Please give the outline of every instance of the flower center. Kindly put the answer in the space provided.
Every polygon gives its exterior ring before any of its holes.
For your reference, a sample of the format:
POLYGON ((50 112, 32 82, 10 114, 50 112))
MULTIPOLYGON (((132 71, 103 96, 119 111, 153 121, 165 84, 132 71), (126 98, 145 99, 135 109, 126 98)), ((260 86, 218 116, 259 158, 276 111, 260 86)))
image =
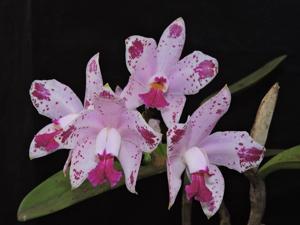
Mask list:
POLYGON ((118 131, 114 128, 103 128, 98 134, 96 138, 96 151, 98 158, 98 164, 94 169, 90 171, 88 175, 88 179, 94 187, 95 186, 100 185, 106 182, 109 182, 111 187, 114 187, 118 183, 122 176, 122 173, 114 168, 114 158, 118 156, 120 148, 121 142, 121 137, 118 131))
POLYGON ((143 100, 144 104, 148 107, 157 108, 162 108, 168 105, 169 105, 164 96, 164 94, 167 90, 168 88, 167 83, 167 79, 163 76, 159 76, 161 77, 155 77, 153 82, 151 82, 149 86, 150 88, 150 90, 146 93, 140 94, 139 97, 143 100))

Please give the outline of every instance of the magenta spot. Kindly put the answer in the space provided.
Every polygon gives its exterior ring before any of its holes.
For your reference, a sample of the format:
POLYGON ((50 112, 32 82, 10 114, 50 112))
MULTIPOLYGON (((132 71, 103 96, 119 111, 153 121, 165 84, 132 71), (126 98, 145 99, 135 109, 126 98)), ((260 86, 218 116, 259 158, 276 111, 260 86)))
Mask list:
POLYGON ((140 57, 143 52, 143 48, 144 48, 143 44, 140 40, 136 39, 136 40, 132 42, 132 44, 129 48, 128 50, 130 54, 130 58, 133 59, 140 57))
POLYGON ((130 182, 132 186, 134 183, 134 172, 132 171, 130 175, 130 182))
POLYGON ((85 102, 85 108, 87 108, 91 105, 89 101, 87 99, 85 102))
POLYGON ((64 143, 65 143, 65 142, 76 129, 75 126, 73 126, 73 125, 69 127, 66 131, 62 132, 61 136, 62 138, 61 142, 64 143))
POLYGON ((162 108, 168 106, 169 104, 166 100, 164 96, 164 93, 160 90, 155 88, 151 88, 149 92, 143 94, 139 94, 139 96, 147 107, 156 108, 162 108))
POLYGON ((88 179, 93 186, 95 187, 102 184, 106 182, 109 182, 111 187, 114 187, 120 180, 122 176, 122 173, 114 168, 114 156, 110 154, 106 154, 105 150, 102 155, 98 154, 99 161, 97 165, 94 169, 90 171, 88 175, 88 179))
POLYGON ((210 176, 207 171, 199 171, 191 174, 191 184, 185 186, 185 190, 187 195, 187 197, 190 201, 193 198, 198 201, 204 204, 208 205, 208 209, 213 212, 214 206, 214 202, 213 198, 212 193, 208 188, 206 185, 205 180, 205 176, 210 176))
POLYGON ((50 97, 49 99, 50 94, 49 90, 44 87, 44 84, 40 83, 35 83, 34 86, 34 92, 33 90, 32 95, 40 100, 45 100, 50 101, 50 97))
POLYGON ((96 60, 93 59, 91 63, 89 65, 89 71, 91 74, 93 71, 96 75, 97 71, 97 65, 96 60))
POLYGON ((155 145, 156 136, 150 131, 146 129, 143 127, 137 127, 137 128, 139 132, 145 140, 147 144, 149 144, 151 146, 155 145))
POLYGON ((104 91, 100 92, 99 96, 103 98, 110 99, 114 99, 114 95, 109 92, 110 91, 102 90, 104 91))
POLYGON ((62 131, 60 130, 56 130, 56 131, 49 133, 40 134, 35 136, 34 141, 35 139, 35 147, 38 148, 42 148, 46 150, 48 152, 50 152, 57 149, 59 146, 59 144, 55 141, 54 137, 60 133, 62 131))
POLYGON ((213 60, 204 60, 204 61, 198 64, 197 67, 194 68, 194 72, 197 73, 198 73, 200 79, 204 79, 209 77, 213 77, 215 74, 215 64, 211 61, 213 60))
POLYGON ((216 111, 216 114, 222 114, 223 112, 223 110, 219 109, 216 111))
POLYGON ((253 162, 259 161, 263 153, 263 150, 258 149, 253 147, 254 148, 242 148, 238 151, 238 155, 240 159, 240 163, 253 162))
POLYGON ((169 29, 169 36, 167 37, 172 38, 177 38, 181 35, 182 31, 182 26, 179 25, 175 23, 176 24, 171 25, 169 29))
POLYGON ((185 130, 183 129, 176 129, 175 131, 174 129, 174 134, 171 138, 172 145, 173 144, 175 144, 179 142, 182 138, 185 133, 185 130))

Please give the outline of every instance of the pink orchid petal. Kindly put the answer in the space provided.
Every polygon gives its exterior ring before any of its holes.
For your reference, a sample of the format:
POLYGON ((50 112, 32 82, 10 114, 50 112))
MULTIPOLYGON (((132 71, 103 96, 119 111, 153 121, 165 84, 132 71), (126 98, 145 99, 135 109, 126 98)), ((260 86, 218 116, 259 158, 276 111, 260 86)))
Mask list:
POLYGON ((144 103, 146 107, 157 108, 164 108, 170 104, 166 101, 166 100, 162 91, 157 89, 151 88, 147 93, 139 94, 140 99, 141 98, 144 103))
POLYGON ((100 90, 103 85, 103 82, 99 64, 99 53, 98 53, 92 57, 89 61, 86 68, 86 89, 85 94, 84 107, 87 108, 93 103, 93 98, 99 94, 100 90))
POLYGON ((205 186, 209 190, 203 189, 201 190, 206 192, 203 195, 204 199, 198 198, 194 198, 199 201, 201 205, 204 212, 208 218, 212 217, 218 210, 222 202, 223 198, 225 185, 223 176, 218 168, 214 165, 210 164, 208 170, 209 168, 209 175, 205 177, 205 186), (212 195, 212 196, 209 195, 208 190, 210 191, 212 195), (210 200, 209 202, 207 201, 202 201, 205 200, 210 200))
POLYGON ((218 64, 217 60, 199 51, 194 51, 193 53, 180 60, 177 64, 172 74, 169 78, 169 92, 172 93, 182 94, 189 95, 198 94, 199 90, 206 86, 209 82, 213 80, 216 75, 218 71, 218 64))
POLYGON ((126 104, 126 107, 130 109, 134 109, 142 105, 143 103, 142 99, 139 96, 139 95, 148 91, 148 87, 144 84, 141 83, 136 80, 134 76, 130 76, 129 79, 128 83, 121 93, 120 97, 124 99, 126 104))
POLYGON ((30 90, 30 94, 33 104, 40 114, 48 117, 52 119, 58 119, 68 114, 73 113, 77 113, 81 111, 83 107, 79 99, 71 89, 67 86, 53 79, 54 80, 35 80, 32 84, 30 90))
POLYGON ((71 163, 70 170, 70 179, 72 188, 76 188, 80 186, 88 176, 88 174, 97 164, 97 160, 95 150, 95 136, 91 136, 81 140, 81 143, 77 145, 77 147, 73 150, 71 163))
POLYGON ((142 83, 146 84, 153 74, 156 67, 156 44, 155 40, 151 38, 147 38, 140 36, 135 35, 130 37, 125 40, 126 48, 126 64, 129 71, 133 75, 135 75, 137 80, 142 83))
POLYGON ((155 72, 159 72, 166 73, 163 75, 167 75, 171 68, 177 63, 179 59, 184 45, 185 39, 185 26, 184 22, 182 18, 178 18, 166 28, 161 37, 157 48, 157 71, 155 72))
POLYGON ((204 139, 201 145, 206 152, 211 163, 228 167, 228 168, 243 172, 248 169, 258 167, 263 158, 264 147, 254 141, 247 132, 229 131, 224 132, 217 132, 210 135, 204 139))
POLYGON ((177 195, 180 189, 182 181, 181 180, 181 176, 186 167, 182 159, 182 158, 184 151, 184 143, 183 136, 184 138, 185 129, 184 124, 177 124, 168 130, 167 135, 167 172, 169 188, 169 209, 174 203, 177 195))
POLYGON ((91 111, 87 110, 89 111, 82 111, 77 118, 65 127, 64 126, 63 132, 59 135, 57 136, 56 140, 59 142, 63 142, 63 147, 66 148, 71 149, 76 148, 79 142, 87 137, 92 136, 96 136, 100 130, 104 127, 103 121, 100 113, 96 111, 91 111))
POLYGON ((95 110, 99 113, 101 121, 105 128, 106 127, 115 127, 115 128, 119 127, 122 122, 121 119, 121 114, 126 111, 127 111, 124 100, 119 98, 115 95, 112 95, 105 91, 104 91, 100 93, 100 97, 96 98, 94 104, 95 110))
POLYGON ((169 104, 169 105, 161 109, 161 114, 165 124, 169 127, 173 126, 176 123, 178 123, 180 118, 186 101, 186 97, 183 95, 174 95, 168 94, 166 97, 167 101, 169 104))
POLYGON ((51 123, 46 126, 39 131, 35 136, 31 143, 29 153, 29 157, 32 159, 42 157, 49 154, 54 152, 59 149, 62 148, 61 143, 55 140, 55 136, 59 135, 61 131, 61 129, 57 127, 54 123, 51 123))
POLYGON ((162 135, 161 133, 157 132, 148 124, 147 123, 139 112, 135 110, 131 111, 129 110, 124 113, 122 117, 122 123, 120 127, 119 126, 119 131, 123 140, 137 144, 141 150, 141 151, 146 152, 152 152, 158 145, 161 141, 162 135))
POLYGON ((230 105, 231 97, 230 91, 226 85, 220 92, 213 97, 208 100, 197 109, 192 115, 187 122, 187 130, 186 134, 189 139, 188 147, 198 146, 203 139, 209 135, 215 126, 218 121, 227 111, 230 105))
POLYGON ((135 187, 136 185, 137 177, 139 170, 142 157, 142 152, 139 145, 132 141, 123 140, 121 144, 121 147, 118 158, 122 166, 124 172, 125 178, 125 183, 128 190, 133 193, 136 193, 135 187))

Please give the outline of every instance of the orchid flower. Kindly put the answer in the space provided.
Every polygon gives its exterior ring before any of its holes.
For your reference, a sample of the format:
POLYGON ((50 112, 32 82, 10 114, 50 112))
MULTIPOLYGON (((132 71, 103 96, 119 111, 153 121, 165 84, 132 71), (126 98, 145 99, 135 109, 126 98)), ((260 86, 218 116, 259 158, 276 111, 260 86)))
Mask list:
MULTIPOLYGON (((71 134, 65 144, 74 149, 71 157, 70 176, 71 184, 73 188, 79 187, 86 178, 94 186, 100 185, 107 182, 113 187, 121 180, 122 173, 115 168, 115 159, 118 159, 124 171, 126 186, 130 192, 136 193, 135 186, 143 152, 150 152, 154 150, 161 141, 161 134, 153 130, 146 122, 138 111, 127 109, 124 101, 107 86, 104 86, 97 98, 94 99, 94 109, 82 112, 65 130, 72 130, 71 134)), ((62 140, 63 136, 58 138, 62 140)))
POLYGON ((229 107, 231 98, 229 89, 225 86, 219 93, 207 101, 195 111, 185 124, 177 124, 168 130, 167 137, 167 171, 169 187, 169 209, 174 202, 182 183, 181 176, 185 169, 186 169, 191 184, 184 186, 188 199, 194 199, 199 201, 205 214, 210 217, 216 213, 222 201, 224 192, 224 179, 220 171, 216 165, 223 166, 233 169, 239 172, 243 172, 248 169, 253 168, 258 166, 262 160, 264 151, 264 147, 254 141, 247 132, 233 131, 218 132, 210 134, 219 119, 225 114, 229 107))
POLYGON ((125 41, 126 47, 126 61, 127 67, 131 75, 128 83, 121 95, 125 100, 128 108, 135 108, 143 104, 147 107, 155 108, 161 111, 164 122, 168 126, 179 121, 186 99, 185 95, 189 95, 196 94, 214 78, 218 71, 218 64, 217 60, 199 51, 195 51, 179 61, 185 40, 185 26, 182 18, 178 18, 165 29, 157 46, 154 39, 135 35, 130 37, 125 41))
MULTIPOLYGON (((31 143, 29 154, 31 159, 41 157, 49 154, 59 149, 65 148, 65 142, 70 134, 70 131, 64 131, 64 128, 77 117, 81 111, 92 107, 94 97, 100 92, 100 89, 103 85, 100 68, 98 62, 99 54, 95 54, 89 61, 86 68, 86 90, 84 103, 84 107, 80 100, 70 88, 56 80, 35 80, 32 84, 30 90, 31 99, 35 107, 40 114, 52 119, 52 123, 48 124, 37 133, 31 143), (63 138, 59 141, 55 139, 59 134, 63 138)), ((69 157, 64 168, 65 170, 69 161, 69 157)))

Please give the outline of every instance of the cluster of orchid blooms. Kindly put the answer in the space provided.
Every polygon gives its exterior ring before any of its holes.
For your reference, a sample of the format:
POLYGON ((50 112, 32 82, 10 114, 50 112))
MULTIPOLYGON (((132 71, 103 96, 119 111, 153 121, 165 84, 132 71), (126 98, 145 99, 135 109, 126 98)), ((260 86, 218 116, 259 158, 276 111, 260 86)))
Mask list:
POLYGON ((119 182, 123 173, 115 168, 115 160, 118 160, 124 173, 126 187, 131 193, 136 193, 135 187, 143 153, 151 153, 160 144, 162 137, 160 130, 145 121, 142 115, 135 109, 143 104, 149 108, 155 108, 160 111, 164 122, 168 128, 167 137, 167 172, 169 187, 169 208, 173 205, 182 183, 181 176, 185 170, 191 183, 185 186, 187 197, 199 201, 205 214, 209 217, 215 214, 221 203, 224 192, 224 178, 216 165, 230 168, 240 172, 258 166, 263 157, 264 147, 254 141, 247 132, 231 131, 211 133, 217 122, 228 110, 231 99, 230 91, 226 86, 217 94, 205 102, 188 118, 186 124, 179 123, 186 99, 185 95, 196 94, 214 78, 218 71, 218 64, 217 60, 199 51, 195 51, 181 60, 180 57, 185 39, 185 27, 183 19, 179 18, 167 27, 163 33, 157 46, 154 39, 137 36, 131 36, 126 41, 126 64, 131 75, 128 83, 123 90, 118 86, 114 92, 108 85, 103 85, 99 62, 99 53, 92 57, 87 64, 86 73, 86 88, 84 105, 69 87, 55 80, 37 80, 33 82, 30 91, 32 101, 39 113, 50 118, 52 122, 39 131, 35 136, 30 147, 30 158, 38 158, 54 152, 59 149, 71 149, 64 167, 65 175, 68 169, 72 188, 78 188, 86 179, 94 186, 101 185, 106 182, 113 188, 119 182))

